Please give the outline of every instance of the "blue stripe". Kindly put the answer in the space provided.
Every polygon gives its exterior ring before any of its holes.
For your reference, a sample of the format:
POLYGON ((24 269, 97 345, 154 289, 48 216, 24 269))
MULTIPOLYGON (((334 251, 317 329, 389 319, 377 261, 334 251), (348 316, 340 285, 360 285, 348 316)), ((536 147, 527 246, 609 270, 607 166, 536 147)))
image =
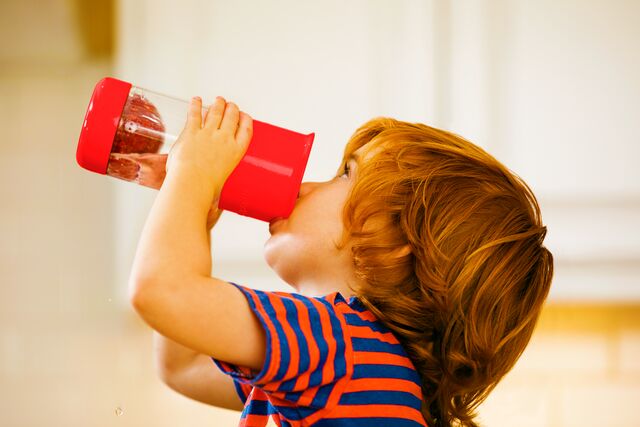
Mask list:
POLYGON ((234 378, 233 383, 234 385, 237 393, 243 404, 246 403, 247 396, 242 389, 241 384, 237 381, 234 378))
MULTIPOLYGON (((267 293, 259 290, 254 290, 258 295, 268 316, 271 320, 277 333, 280 344, 280 351, 281 357, 277 372, 269 382, 274 382, 281 381, 285 374, 290 363, 290 350, 288 342, 282 326, 276 316, 276 311, 269 300, 267 293)), ((267 341, 267 348, 271 347, 269 343, 274 341, 267 341)), ((277 294, 275 298, 279 298, 277 294)))
POLYGON ((312 408, 304 406, 281 406, 275 405, 275 409, 286 419, 292 421, 299 421, 316 412, 321 409, 312 408))
POLYGON ((419 410, 421 406, 421 400, 411 393, 403 391, 388 391, 375 390, 371 391, 347 392, 343 393, 339 401, 339 405, 355 405, 378 404, 391 404, 409 406, 419 410))
POLYGON ((385 325, 380 322, 374 322, 360 318, 357 314, 351 313, 345 313, 345 319, 348 324, 354 326, 365 326, 377 332, 386 333, 391 331, 385 325))
POLYGON ((390 353, 403 356, 406 356, 406 353, 401 344, 397 343, 393 344, 382 341, 376 338, 368 338, 352 337, 353 349, 355 351, 361 351, 384 352, 390 353))
MULTIPOLYGON (((261 374, 266 374, 270 365, 272 356, 271 353, 271 348, 268 344, 271 337, 271 333, 266 323, 265 319, 263 319, 262 314, 258 313, 258 309, 253 297, 248 289, 233 282, 229 282, 240 290, 248 301, 252 310, 258 318, 265 332, 267 345, 266 348, 265 360, 262 371, 257 374, 256 378, 261 376, 261 374)), ((250 378, 250 383, 255 384, 254 378, 250 378)), ((260 299, 259 294, 258 295, 258 299, 260 299)), ((261 292, 256 290, 255 290, 257 292, 261 292)))
POLYGON ((295 390, 295 384, 299 375, 300 375, 308 370, 310 362, 308 344, 306 339, 300 327, 300 317, 298 313, 298 309, 293 301, 288 298, 281 298, 287 312, 287 321, 291 326, 297 339, 299 350, 300 348, 298 366, 293 378, 284 382, 279 385, 278 390, 290 392, 295 390))
MULTIPOLYGON (((299 410, 298 406, 287 406, 273 405, 275 411, 276 411, 284 417, 289 420, 299 420, 300 418, 299 410)), ((287 393, 284 397, 284 400, 291 401, 289 397, 291 393, 287 393)), ((299 395, 297 395, 302 393, 296 393, 295 401, 299 400, 299 395)), ((278 402, 283 400, 278 393, 278 402)))
POLYGON ((268 400, 260 400, 252 399, 249 404, 245 407, 245 411, 252 415, 269 415, 274 408, 268 408, 271 406, 268 400))
POLYGON ((326 356, 328 352, 328 345, 322 333, 320 317, 318 310, 316 308, 307 297, 297 294, 292 294, 293 297, 303 302, 307 308, 312 332, 312 337, 319 350, 319 361, 318 365, 310 375, 308 388, 320 385, 322 381, 322 361, 326 360, 326 356))
POLYGON ((407 367, 394 365, 380 364, 355 364, 352 379, 365 378, 397 378, 412 381, 419 385, 421 384, 421 379, 416 371, 407 367))
MULTIPOLYGON (((345 343, 341 333, 342 328, 339 320, 333 311, 333 308, 330 303, 324 299, 319 300, 325 307, 329 315, 331 330, 327 332, 336 339, 336 350, 333 363, 334 375, 328 379, 329 383, 321 386, 316 393, 310 405, 316 408, 322 408, 326 406, 330 395, 335 385, 335 379, 344 377, 346 373, 345 343)), ((328 359, 328 351, 324 359, 328 359)))
POLYGON ((290 391, 284 392, 284 398, 288 401, 295 403, 299 403, 298 402, 302 395, 306 390, 305 388, 305 390, 295 391, 290 391))
POLYGON ((313 424, 314 427, 369 427, 373 426, 378 427, 414 427, 427 425, 415 422, 415 421, 402 418, 368 417, 365 417, 363 418, 344 418, 324 419, 320 420, 313 424))
POLYGON ((299 418, 297 419, 303 419, 308 417, 319 411, 325 409, 323 408, 316 408, 308 406, 302 406, 297 408, 298 410, 299 418))
POLYGON ((310 405, 315 408, 322 408, 326 407, 329 397, 331 392, 335 386, 335 383, 331 382, 333 383, 326 384, 319 387, 310 405))
POLYGON ((342 326, 339 319, 335 313, 332 304, 324 299, 320 301, 327 307, 332 327, 331 333, 336 342, 336 351, 334 359, 334 378, 341 378, 345 376, 347 367, 346 364, 346 346, 343 335, 342 326))
POLYGON ((363 312, 368 310, 357 296, 351 296, 348 301, 347 304, 355 311, 359 312, 363 312))

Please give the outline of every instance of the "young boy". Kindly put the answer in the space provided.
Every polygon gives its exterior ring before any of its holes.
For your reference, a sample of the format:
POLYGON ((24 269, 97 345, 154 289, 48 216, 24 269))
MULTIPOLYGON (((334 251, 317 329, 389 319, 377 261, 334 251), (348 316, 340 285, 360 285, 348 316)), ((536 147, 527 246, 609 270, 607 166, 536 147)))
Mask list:
POLYGON ((338 175, 326 182, 303 183, 293 213, 286 219, 270 224, 271 237, 264 246, 266 261, 296 292, 267 292, 210 277, 211 261, 208 232, 221 214, 215 207, 222 185, 243 156, 251 138, 251 118, 219 97, 201 120, 201 100, 193 100, 185 128, 169 155, 166 178, 142 232, 130 281, 132 305, 156 332, 160 374, 172 388, 196 400, 231 409, 242 409, 240 426, 265 426, 270 416, 278 426, 448 426, 455 423, 476 427, 474 410, 513 366, 528 343, 549 290, 553 273, 553 257, 541 244, 546 234, 535 197, 526 184, 484 150, 454 134, 417 123, 409 123, 382 117, 363 124, 348 141, 338 175))

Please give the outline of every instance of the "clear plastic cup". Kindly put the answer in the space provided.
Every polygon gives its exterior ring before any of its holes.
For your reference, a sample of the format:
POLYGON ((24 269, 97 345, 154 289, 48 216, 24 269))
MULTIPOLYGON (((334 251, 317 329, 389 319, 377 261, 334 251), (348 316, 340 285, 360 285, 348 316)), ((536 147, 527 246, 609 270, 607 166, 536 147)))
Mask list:
MULTIPOLYGON (((160 189, 165 178, 168 153, 184 127, 189 106, 189 101, 169 96, 136 86, 121 80, 107 77, 97 82, 86 112, 77 148, 76 158, 79 165, 88 170, 155 189, 160 189)), ((268 222, 276 217, 287 218, 293 209, 308 160, 315 134, 302 134, 260 121, 253 118, 253 135, 246 153, 222 187, 218 208, 268 222)), ((203 117, 208 107, 203 104, 203 117)))

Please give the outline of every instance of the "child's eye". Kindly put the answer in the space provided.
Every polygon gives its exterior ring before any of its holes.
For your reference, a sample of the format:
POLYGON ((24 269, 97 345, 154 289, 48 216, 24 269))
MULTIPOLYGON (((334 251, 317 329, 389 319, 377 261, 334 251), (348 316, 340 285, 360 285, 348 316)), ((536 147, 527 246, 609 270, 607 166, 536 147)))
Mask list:
POLYGON ((340 176, 344 176, 346 174, 348 177, 349 175, 349 170, 350 172, 349 164, 347 163, 345 163, 345 166, 343 170, 344 173, 340 176))

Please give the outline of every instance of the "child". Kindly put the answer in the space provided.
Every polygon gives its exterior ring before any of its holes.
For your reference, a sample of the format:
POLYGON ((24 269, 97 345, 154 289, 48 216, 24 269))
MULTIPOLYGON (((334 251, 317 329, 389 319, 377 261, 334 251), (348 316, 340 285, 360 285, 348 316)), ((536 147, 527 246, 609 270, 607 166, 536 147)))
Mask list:
POLYGON ((535 196, 521 179, 482 149, 455 134, 424 125, 380 117, 364 123, 348 140, 337 176, 326 182, 302 184, 295 208, 289 217, 270 225, 271 236, 264 246, 266 262, 294 289, 295 293, 262 291, 231 283, 245 297, 265 336, 264 363, 250 368, 207 352, 216 366, 233 379, 236 392, 244 404, 240 426, 264 426, 270 416, 279 426, 452 426, 476 426, 474 411, 515 364, 530 339, 550 287, 553 273, 553 256, 542 244, 546 231, 535 196))

